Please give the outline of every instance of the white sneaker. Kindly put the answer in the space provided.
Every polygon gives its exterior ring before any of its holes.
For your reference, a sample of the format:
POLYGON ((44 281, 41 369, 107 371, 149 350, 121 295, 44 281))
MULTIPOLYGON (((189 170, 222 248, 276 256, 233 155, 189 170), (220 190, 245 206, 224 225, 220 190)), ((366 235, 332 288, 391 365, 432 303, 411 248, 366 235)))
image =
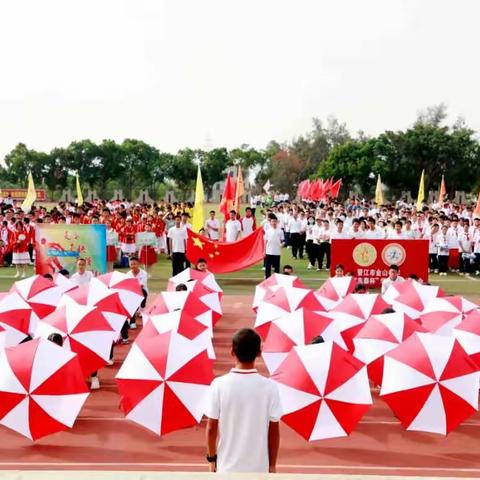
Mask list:
POLYGON ((21 278, 25 278, 26 277, 26 273, 24 271, 21 275, 21 278))
POLYGON ((459 272, 459 275, 463 276, 464 274, 464 272, 459 272))
POLYGON ((135 329, 137 329, 137 324, 135 323, 131 323, 130 326, 130 328, 134 330, 135 329))
POLYGON ((307 267, 308 270, 309 268, 309 270, 313 268, 313 266, 310 262, 307 267))
POLYGON ((20 273, 18 271, 14 277, 15 278, 19 278, 20 277, 20 273))
POLYGON ((90 389, 92 390, 96 390, 100 389, 99 377, 91 377, 91 382, 90 389))

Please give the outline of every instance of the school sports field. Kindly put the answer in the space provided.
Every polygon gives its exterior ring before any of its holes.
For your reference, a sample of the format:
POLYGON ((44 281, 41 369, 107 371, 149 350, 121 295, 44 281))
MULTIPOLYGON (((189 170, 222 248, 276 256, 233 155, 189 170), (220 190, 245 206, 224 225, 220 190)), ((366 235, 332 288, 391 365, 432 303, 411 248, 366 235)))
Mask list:
MULTIPOLYGON (((161 438, 135 424, 123 419, 118 407, 118 397, 114 377, 130 346, 117 346, 115 366, 105 368, 100 372, 101 390, 92 392, 73 430, 53 435, 33 444, 19 435, 4 428, 0 429, 0 470, 109 470, 142 471, 205 471, 204 423, 197 428, 175 432, 161 438)), ((312 443, 308 443, 286 426, 281 427, 281 446, 278 471, 282 473, 333 474, 379 475, 399 475, 453 477, 480 477, 480 457, 477 452, 480 436, 480 415, 476 415, 446 438, 436 435, 403 431, 389 409, 377 398, 375 403, 351 437, 312 443)), ((253 325, 254 316, 250 307, 255 284, 262 280, 261 265, 244 271, 217 277, 225 292, 223 299, 224 316, 217 325, 214 342, 217 355, 215 374, 222 374, 230 368, 229 346, 231 335, 240 327, 253 325)), ((432 278, 432 282, 440 285, 449 293, 461 294, 480 301, 480 282, 453 275, 445 278, 432 278)), ((164 288, 170 274, 169 263, 163 259, 156 267, 150 285, 152 295, 164 288)), ((297 274, 311 287, 318 288, 327 274, 307 271, 303 262, 298 261, 293 264, 297 274)), ((13 269, 1 269, 0 274, 1 290, 8 289, 13 279, 13 269)), ((285 250, 283 263, 291 263, 285 250)))

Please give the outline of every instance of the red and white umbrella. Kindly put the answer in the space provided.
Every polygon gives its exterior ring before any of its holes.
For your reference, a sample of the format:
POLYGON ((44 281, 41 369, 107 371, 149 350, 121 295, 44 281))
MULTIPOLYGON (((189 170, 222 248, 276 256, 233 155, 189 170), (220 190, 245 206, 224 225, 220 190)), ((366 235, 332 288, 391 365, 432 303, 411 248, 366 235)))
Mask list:
POLYGON ((396 347, 411 335, 416 332, 424 332, 428 331, 417 322, 401 312, 397 312, 386 314, 374 315, 367 320, 363 325, 361 329, 353 339, 354 349, 354 356, 360 360, 368 366, 368 375, 375 385, 380 385, 382 379, 383 369, 383 358, 386 353, 396 347))
POLYGON ((428 333, 415 333, 397 347, 384 355, 384 368, 380 396, 389 406, 405 428, 409 430, 437 433, 446 435, 478 410, 478 395, 479 375, 478 368, 463 349, 455 338, 428 333))
POLYGON ((480 369, 480 310, 474 310, 466 315, 465 319, 456 327, 453 330, 453 334, 463 348, 470 357, 477 365, 480 369))
POLYGON ((57 273, 54 277, 54 283, 60 288, 62 293, 64 293, 75 289, 79 286, 71 280, 65 276, 59 273, 57 273))
POLYGON ((297 276, 274 273, 269 278, 264 280, 259 284, 255 287, 255 293, 252 306, 253 310, 256 311, 260 303, 265 297, 268 293, 276 291, 279 287, 291 287, 306 288, 302 282, 297 276))
POLYGON ((176 286, 180 284, 184 284, 188 287, 188 283, 192 281, 197 281, 210 290, 210 292, 214 292, 218 293, 220 298, 222 297, 223 291, 216 281, 215 277, 212 273, 208 272, 201 272, 191 268, 187 268, 178 274, 172 277, 168 280, 167 291, 175 291, 176 286))
POLYGON ((390 306, 383 299, 380 294, 348 294, 343 300, 328 313, 326 315, 333 318, 338 329, 341 332, 349 351, 353 351, 353 339, 360 330, 368 318, 372 315, 381 314, 384 310, 390 306))
POLYGON ((372 402, 366 366, 332 341, 320 344, 294 347, 272 376, 278 387, 282 406, 283 415, 282 420, 299 434, 309 441, 346 436, 352 432, 360 420, 370 407, 372 402))
POLYGON ((257 309, 257 313, 254 327, 261 337, 265 340, 271 322, 301 308, 304 308, 312 311, 321 312, 326 311, 316 297, 311 289, 292 287, 281 287, 276 290, 269 292, 260 303, 257 309))
POLYGON ((13 430, 32 440, 36 440, 40 438, 72 427, 89 393, 82 374, 77 355, 44 339, 38 339, 0 351, 0 424, 13 430))
POLYGON ((418 319, 425 308, 433 299, 444 295, 442 290, 438 286, 424 285, 418 282, 410 279, 399 284, 401 289, 400 294, 395 296, 391 301, 387 300, 392 297, 389 293, 395 283, 389 288, 383 298, 391 304, 395 311, 399 311, 405 313, 414 319, 418 319))
POLYGON ((7 343, 7 332, 1 325, 0 328, 0 349, 2 349, 6 347, 7 343))
POLYGON ((213 291, 206 286, 198 280, 192 280, 186 284, 187 290, 198 297, 201 302, 202 302, 211 310, 212 314, 213 325, 215 325, 221 317, 223 313, 221 304, 222 294, 223 293, 219 292, 213 291))
POLYGON ((127 418, 160 435, 198 424, 201 420, 206 404, 210 384, 213 379, 212 361, 208 359, 207 351, 199 344, 173 331, 151 337, 139 339, 133 344, 116 378, 121 397, 120 406, 127 418))
POLYGON ((27 303, 23 299, 17 292, 6 293, 0 301, 0 325, 5 331, 5 345, 6 347, 17 345, 29 335, 32 315, 37 319, 37 317, 33 314, 32 307, 27 303))
POLYGON ((110 289, 118 293, 122 306, 128 313, 129 317, 133 316, 140 306, 144 299, 143 293, 140 284, 136 278, 120 272, 115 271, 97 277, 98 280, 106 285, 110 289))
POLYGON ((447 297, 436 298, 429 302, 420 317, 420 321, 425 328, 431 332, 441 335, 451 335, 454 328, 462 322, 464 315, 478 308, 476 304, 460 296, 445 296, 447 297))
POLYGON ((349 294, 353 293, 354 289, 357 284, 357 280, 354 277, 348 276, 342 277, 329 277, 323 284, 315 293, 315 294, 324 308, 328 311, 335 307, 339 302, 349 294))
POLYGON ((149 321, 143 328, 137 338, 147 338, 154 335, 167 332, 173 330, 182 335, 190 340, 195 341, 206 348, 210 359, 215 359, 215 353, 213 348, 212 339, 208 327, 203 324, 185 311, 181 310, 177 310, 170 312, 151 316, 149 321))
POLYGON ((62 295, 62 289, 52 281, 40 275, 35 275, 15 282, 10 289, 11 292, 17 292, 32 308, 35 314, 40 318, 42 318, 54 311, 62 295))
POLYGON ((144 327, 148 323, 150 316, 181 310, 187 313, 207 327, 212 337, 213 335, 213 321, 212 312, 206 304, 200 300, 196 294, 186 291, 179 291, 177 292, 162 292, 156 296, 154 301, 148 306, 143 316, 143 323, 144 327))
POLYGON ((331 340, 346 348, 343 340, 339 332, 335 327, 332 319, 315 312, 301 308, 274 321, 270 325, 268 334, 262 348, 262 356, 265 363, 270 374, 272 374, 285 358, 294 346, 309 345, 314 337, 321 335, 325 341, 331 340))
POLYGON ((51 333, 59 333, 64 338, 64 347, 78 354, 79 359, 84 375, 88 376, 93 372, 107 365, 110 357, 111 346, 117 335, 98 308, 78 304, 71 300, 65 304, 39 322, 37 327, 36 336, 46 339, 51 333))

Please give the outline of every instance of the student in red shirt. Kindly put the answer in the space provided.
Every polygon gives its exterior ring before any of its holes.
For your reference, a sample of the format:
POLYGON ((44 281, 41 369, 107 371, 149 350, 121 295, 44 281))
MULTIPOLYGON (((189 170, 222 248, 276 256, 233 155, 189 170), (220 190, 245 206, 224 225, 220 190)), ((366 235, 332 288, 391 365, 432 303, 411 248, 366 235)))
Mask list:
POLYGON ((23 222, 17 221, 13 235, 12 243, 13 249, 13 255, 12 262, 16 267, 16 273, 15 278, 22 277, 23 279, 26 275, 26 265, 28 265, 30 261, 30 258, 28 250, 29 240, 27 231, 25 230, 23 222))

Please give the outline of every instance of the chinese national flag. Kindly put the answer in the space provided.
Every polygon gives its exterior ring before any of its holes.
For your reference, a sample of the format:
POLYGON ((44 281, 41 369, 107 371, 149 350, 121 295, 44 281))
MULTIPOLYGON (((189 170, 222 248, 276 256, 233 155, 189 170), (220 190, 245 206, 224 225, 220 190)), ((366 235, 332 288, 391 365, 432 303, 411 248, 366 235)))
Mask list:
POLYGON ((235 193, 234 191, 235 185, 232 183, 230 175, 227 175, 223 193, 221 201, 219 207, 219 211, 223 214, 225 219, 228 219, 229 213, 233 208, 235 197, 235 193))
POLYGON ((224 273, 236 271, 244 269, 261 261, 264 257, 264 231, 261 227, 249 235, 234 242, 222 242, 212 241, 206 237, 198 234, 188 229, 186 257, 195 265, 200 258, 207 260, 208 270, 213 273, 224 273))

